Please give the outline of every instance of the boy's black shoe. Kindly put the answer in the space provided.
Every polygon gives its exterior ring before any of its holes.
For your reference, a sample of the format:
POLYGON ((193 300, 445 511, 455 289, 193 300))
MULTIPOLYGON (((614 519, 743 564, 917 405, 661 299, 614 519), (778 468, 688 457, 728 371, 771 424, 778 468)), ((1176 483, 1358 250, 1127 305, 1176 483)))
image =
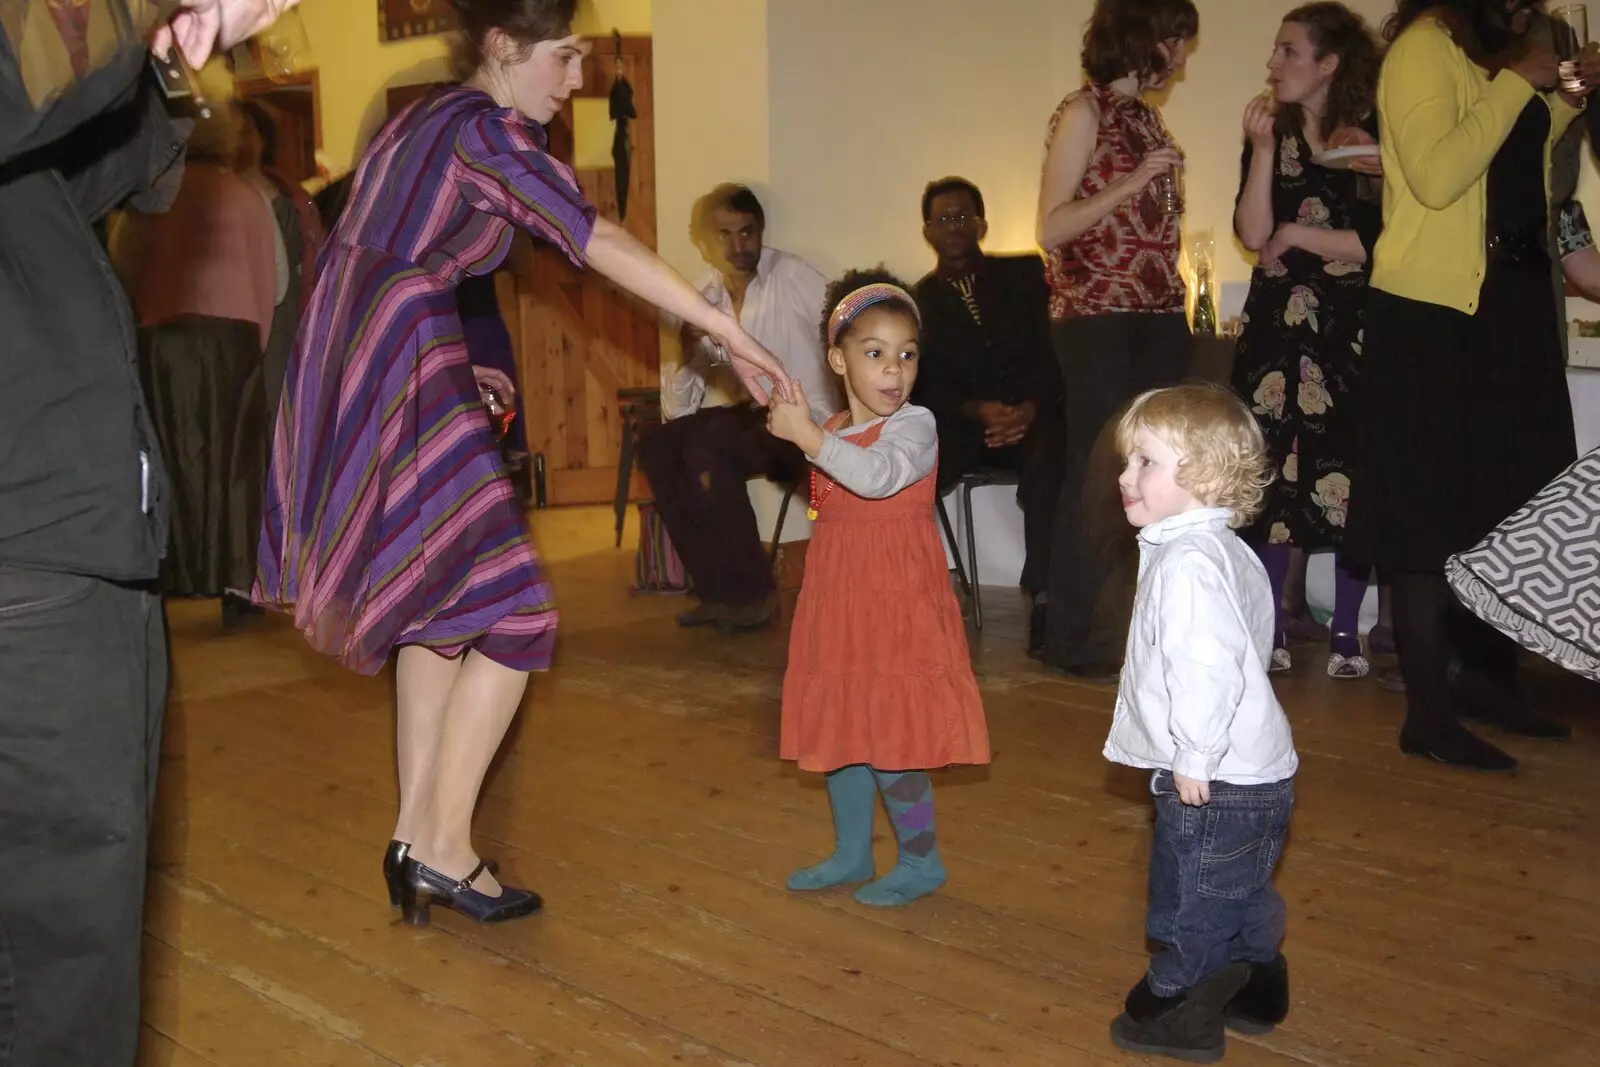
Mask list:
POLYGON ((1272 962, 1251 964, 1250 975, 1245 985, 1228 1004, 1224 1012, 1225 1026, 1238 1032, 1250 1035, 1266 1035, 1285 1019, 1289 1009, 1289 989, 1287 960, 1280 952, 1272 962))
POLYGON ((1236 962, 1209 975, 1180 997, 1162 997, 1153 993, 1146 978, 1130 992, 1125 1003, 1125 1011, 1111 1023, 1112 1043, 1125 1051, 1164 1056, 1193 1063, 1210 1064, 1222 1060, 1226 1045, 1223 1011, 1250 979, 1250 964, 1236 962))

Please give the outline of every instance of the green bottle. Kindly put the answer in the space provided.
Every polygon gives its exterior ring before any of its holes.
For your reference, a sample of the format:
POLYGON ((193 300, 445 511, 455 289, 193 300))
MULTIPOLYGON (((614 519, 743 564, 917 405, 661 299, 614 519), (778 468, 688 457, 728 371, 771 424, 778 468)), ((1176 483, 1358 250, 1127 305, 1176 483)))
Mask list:
POLYGON ((1213 337, 1217 336, 1217 323, 1214 294, 1210 266, 1208 262, 1202 262, 1196 268, 1196 299, 1192 327, 1193 334, 1200 336, 1213 337))

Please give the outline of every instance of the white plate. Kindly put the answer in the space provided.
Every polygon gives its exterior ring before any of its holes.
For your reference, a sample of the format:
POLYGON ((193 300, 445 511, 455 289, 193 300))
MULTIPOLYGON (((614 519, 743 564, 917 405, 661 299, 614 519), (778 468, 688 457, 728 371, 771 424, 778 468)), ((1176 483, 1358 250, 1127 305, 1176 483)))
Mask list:
POLYGON ((1320 166, 1336 169, 1348 169, 1351 163, 1361 160, 1375 158, 1380 155, 1379 145, 1352 145, 1343 147, 1325 150, 1312 157, 1312 162, 1320 166))

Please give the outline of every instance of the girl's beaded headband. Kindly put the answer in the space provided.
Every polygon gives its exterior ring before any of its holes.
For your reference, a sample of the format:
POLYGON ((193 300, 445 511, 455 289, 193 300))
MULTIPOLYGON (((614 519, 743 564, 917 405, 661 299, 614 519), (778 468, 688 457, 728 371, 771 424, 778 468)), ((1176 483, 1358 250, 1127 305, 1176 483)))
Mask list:
POLYGON ((870 284, 854 290, 842 299, 830 315, 828 323, 828 342, 830 347, 835 346, 841 333, 866 308, 879 303, 891 301, 901 303, 907 307, 920 328, 921 324, 920 313, 916 303, 909 293, 897 285, 879 282, 870 284))

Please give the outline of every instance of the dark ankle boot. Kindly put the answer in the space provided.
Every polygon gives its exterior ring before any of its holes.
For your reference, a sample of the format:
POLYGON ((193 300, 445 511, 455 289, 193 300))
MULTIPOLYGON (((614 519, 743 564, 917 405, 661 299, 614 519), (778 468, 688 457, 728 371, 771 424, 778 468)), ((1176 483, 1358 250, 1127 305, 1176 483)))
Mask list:
POLYGON ((1125 1004, 1125 1011, 1111 1023, 1111 1041, 1125 1051, 1165 1056, 1187 1062, 1206 1064, 1220 1062, 1227 1047, 1222 1011, 1249 979, 1250 965, 1237 962, 1211 974, 1182 995, 1174 997, 1160 997, 1150 989, 1147 978, 1131 991, 1125 1004))
POLYGON ((1250 1035, 1263 1035, 1269 1033, 1286 1018, 1290 1003, 1287 960, 1280 952, 1272 962, 1251 964, 1249 980, 1227 1005, 1224 1014, 1225 1026, 1238 1032, 1250 1035))

